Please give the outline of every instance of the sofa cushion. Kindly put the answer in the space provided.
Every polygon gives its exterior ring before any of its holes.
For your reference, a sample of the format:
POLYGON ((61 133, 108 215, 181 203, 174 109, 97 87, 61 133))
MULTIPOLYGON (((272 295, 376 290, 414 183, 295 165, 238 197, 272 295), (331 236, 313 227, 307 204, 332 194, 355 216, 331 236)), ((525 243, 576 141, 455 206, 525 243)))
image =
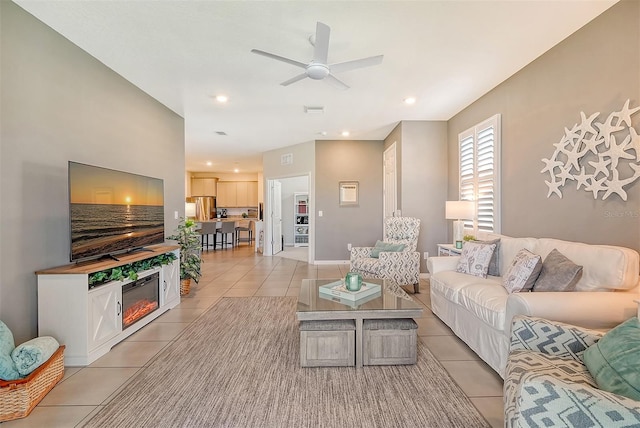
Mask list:
POLYGON ((576 264, 583 266, 582 275, 575 288, 576 291, 595 291, 628 290, 638 286, 639 262, 639 253, 629 248, 600 245, 595 245, 545 238, 540 238, 534 252, 544 258, 555 248, 576 264))
POLYGON ((533 287, 533 291, 573 291, 582 274, 582 266, 577 265, 556 249, 553 249, 546 257, 543 262, 540 274, 533 287))
POLYGON ((466 242, 463 247, 461 255, 456 268, 456 272, 468 274, 486 279, 489 264, 494 251, 496 247, 496 244, 483 244, 472 242, 466 242))
POLYGON ((496 247, 491 258, 488 266, 487 275, 494 276, 500 276, 500 238, 489 240, 476 240, 472 242, 490 245, 495 243, 496 247))
POLYGON ((448 300, 454 303, 459 303, 459 294, 460 290, 472 284, 490 284, 494 286, 500 286, 500 278, 492 277, 488 277, 484 279, 469 275, 452 271, 442 271, 431 276, 430 281, 430 285, 431 291, 443 296, 448 300))
POLYGON ((640 325, 637 316, 626 321, 608 332, 596 343, 585 350, 583 358, 587 368, 595 380, 599 388, 610 392, 628 397, 635 400, 640 400, 640 342, 640 325))
POLYGON ((371 252, 371 258, 378 258, 380 252, 399 252, 404 250, 406 246, 405 244, 401 244, 381 241, 377 240, 375 245, 371 252))
POLYGON ((542 269, 542 262, 540 256, 532 253, 525 249, 521 249, 516 255, 502 278, 502 283, 506 290, 511 293, 531 290, 542 269))
MULTIPOLYGON (((508 294, 504 288, 492 281, 471 284, 462 288, 459 292, 458 300, 460 305, 490 326, 497 330, 501 331, 505 330, 505 322, 506 302, 508 298, 508 294)), ((506 331, 509 331, 509 327, 506 327, 506 331)))

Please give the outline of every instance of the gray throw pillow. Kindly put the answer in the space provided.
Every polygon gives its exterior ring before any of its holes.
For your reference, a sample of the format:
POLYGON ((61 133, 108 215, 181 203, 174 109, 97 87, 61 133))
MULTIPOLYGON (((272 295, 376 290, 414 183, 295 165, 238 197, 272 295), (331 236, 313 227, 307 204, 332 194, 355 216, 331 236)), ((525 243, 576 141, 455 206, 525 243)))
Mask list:
POLYGON ((547 256, 543 263, 541 272, 533 288, 533 291, 574 291, 578 282, 582 275, 583 267, 575 264, 555 248, 547 256))
POLYGON ((542 264, 541 257, 532 253, 525 249, 521 249, 516 255, 502 278, 502 284, 509 293, 530 291, 539 275, 542 268, 542 264))
POLYGON ((492 240, 485 241, 476 240, 472 242, 489 245, 495 244, 496 246, 490 261, 488 268, 487 275, 494 276, 500 276, 499 268, 500 266, 499 262, 500 238, 492 240))
POLYGON ((463 246, 461 256, 456 267, 456 272, 468 274, 486 279, 489 263, 492 255, 495 249, 495 244, 488 245, 471 242, 466 242, 463 246))

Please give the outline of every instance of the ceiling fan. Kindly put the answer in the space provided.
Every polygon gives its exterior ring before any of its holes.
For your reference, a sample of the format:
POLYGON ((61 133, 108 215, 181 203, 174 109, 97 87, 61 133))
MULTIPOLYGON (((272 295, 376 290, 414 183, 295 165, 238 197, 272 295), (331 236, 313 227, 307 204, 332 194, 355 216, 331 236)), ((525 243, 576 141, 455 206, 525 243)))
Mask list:
POLYGON ((383 59, 383 55, 375 56, 333 64, 327 64, 330 33, 330 27, 323 23, 317 21, 315 39, 309 38, 314 47, 313 59, 309 63, 305 63, 253 48, 251 52, 305 69, 305 72, 281 83, 282 86, 287 86, 308 77, 315 80, 321 80, 326 79, 326 81, 341 89, 349 89, 349 86, 334 76, 334 73, 338 73, 355 69, 377 65, 381 63, 383 59))

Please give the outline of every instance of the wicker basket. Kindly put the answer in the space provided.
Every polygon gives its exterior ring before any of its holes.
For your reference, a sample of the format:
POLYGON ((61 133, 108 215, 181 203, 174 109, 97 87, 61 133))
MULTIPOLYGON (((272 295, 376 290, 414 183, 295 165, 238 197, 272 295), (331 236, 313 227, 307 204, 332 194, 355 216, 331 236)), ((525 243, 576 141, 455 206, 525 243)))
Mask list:
POLYGON ((191 279, 189 278, 187 279, 182 279, 180 282, 180 296, 184 296, 189 294, 190 290, 191 279))
POLYGON ((4 381, 0 380, 0 422, 12 420, 28 416, 33 409, 56 384, 64 376, 64 350, 65 346, 61 345, 55 353, 43 364, 25 378, 9 381, 4 381))

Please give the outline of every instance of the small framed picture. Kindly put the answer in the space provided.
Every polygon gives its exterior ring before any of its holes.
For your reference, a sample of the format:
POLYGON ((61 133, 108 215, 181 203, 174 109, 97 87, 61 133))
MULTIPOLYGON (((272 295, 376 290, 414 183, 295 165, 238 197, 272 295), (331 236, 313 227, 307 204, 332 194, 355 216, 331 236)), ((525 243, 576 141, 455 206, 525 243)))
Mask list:
POLYGON ((358 205, 358 189, 359 185, 357 181, 340 181, 339 184, 339 206, 354 206, 358 205))

